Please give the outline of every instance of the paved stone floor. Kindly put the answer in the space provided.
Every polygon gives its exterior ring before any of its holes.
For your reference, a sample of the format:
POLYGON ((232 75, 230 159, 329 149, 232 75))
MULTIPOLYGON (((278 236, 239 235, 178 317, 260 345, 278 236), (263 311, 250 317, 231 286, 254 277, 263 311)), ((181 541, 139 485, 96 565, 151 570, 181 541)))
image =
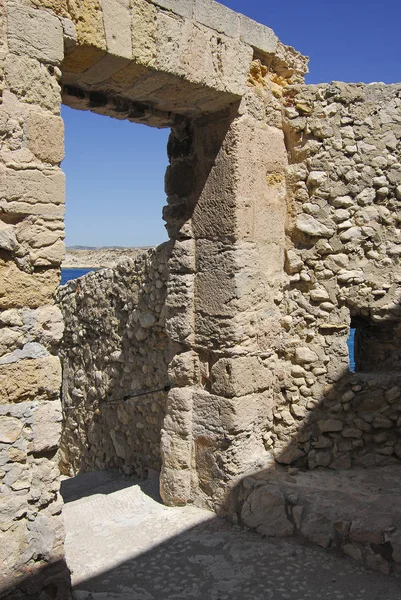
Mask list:
POLYGON ((182 600, 186 599, 219 600, 401 600, 401 580, 370 572, 315 547, 305 547, 292 540, 267 540, 230 524, 208 512, 197 508, 171 508, 163 506, 159 500, 155 480, 138 481, 108 472, 81 475, 63 482, 62 491, 66 504, 64 509, 67 561, 72 573, 75 600, 182 600))

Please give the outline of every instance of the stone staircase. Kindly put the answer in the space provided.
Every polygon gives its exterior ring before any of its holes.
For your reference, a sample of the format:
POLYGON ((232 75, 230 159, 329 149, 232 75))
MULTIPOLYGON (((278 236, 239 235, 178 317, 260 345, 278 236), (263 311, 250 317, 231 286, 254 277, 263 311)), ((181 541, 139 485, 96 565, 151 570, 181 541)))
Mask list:
POLYGON ((342 553, 365 566, 385 574, 401 575, 401 466, 388 466, 378 468, 343 471, 316 470, 307 472, 292 468, 276 467, 244 478, 236 489, 236 516, 241 524, 267 537, 294 537, 304 542, 342 553))

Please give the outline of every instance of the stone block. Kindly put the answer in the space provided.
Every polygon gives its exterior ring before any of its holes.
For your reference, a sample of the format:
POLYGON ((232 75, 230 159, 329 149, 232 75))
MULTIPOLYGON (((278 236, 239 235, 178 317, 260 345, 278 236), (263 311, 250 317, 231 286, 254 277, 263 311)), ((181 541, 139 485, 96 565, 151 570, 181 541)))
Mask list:
POLYGON ((26 130, 29 148, 41 161, 53 164, 58 164, 64 159, 64 124, 62 118, 43 112, 38 112, 30 111, 27 118, 26 125, 26 130))
POLYGON ((240 15, 234 11, 215 1, 207 0, 195 0, 195 8, 194 17, 196 21, 221 33, 233 38, 239 38, 240 22, 240 15))
POLYGON ((63 38, 63 29, 60 20, 54 15, 46 11, 39 10, 13 2, 7 2, 8 47, 10 52, 19 55, 25 55, 45 63, 58 64, 62 61, 64 53, 63 38))
POLYGON ((81 73, 89 69, 98 63, 105 55, 105 51, 95 46, 86 46, 82 47, 77 47, 68 52, 63 62, 63 73, 72 73, 76 74, 81 73))
POLYGON ((195 277, 196 303, 197 309, 209 315, 226 317, 235 315, 236 284, 235 280, 227 273, 223 271, 216 271, 205 273, 198 273, 195 277))
POLYGON ((73 18, 76 26, 78 43, 83 46, 91 46, 106 50, 106 38, 104 29, 103 14, 101 3, 101 0, 86 0, 75 7, 73 18))
POLYGON ((41 305, 52 304, 54 296, 59 284, 60 278, 59 269, 48 269, 30 274, 20 270, 13 262, 2 262, 0 259, 0 267, 2 271, 2 281, 0 281, 0 309, 7 309, 28 307, 29 308, 36 308, 41 305))
POLYGON ((251 491, 243 505, 241 512, 241 518, 244 524, 261 534, 270 537, 283 537, 292 536, 294 532, 294 526, 288 518, 286 511, 286 503, 283 493, 278 489, 272 487, 262 486, 251 491))
POLYGON ((150 0, 153 4, 170 11, 180 16, 188 18, 192 18, 194 1, 192 0, 150 0))
POLYGON ((157 16, 156 61, 156 67, 162 71, 166 71, 176 75, 180 75, 184 72, 182 66, 181 55, 182 49, 186 39, 188 39, 191 23, 183 20, 170 13, 159 12, 157 16))
POLYGON ((27 170, 22 170, 8 169, 4 167, 0 169, 0 192, 2 208, 11 213, 9 207, 21 204, 25 207, 25 215, 31 212, 28 207, 32 206, 32 214, 39 214, 48 210, 51 205, 64 205, 65 199, 65 175, 60 169, 49 169, 45 171, 31 169, 27 170))
POLYGON ((160 481, 160 495, 167 506, 181 506, 186 504, 190 498, 191 494, 191 471, 188 469, 174 469, 163 467, 161 472, 160 481))
POLYGON ((49 400, 56 399, 59 394, 61 383, 61 367, 59 358, 54 356, 49 356, 43 358, 23 360, 13 363, 0 366, 0 403, 8 403, 21 402, 33 399, 39 400, 42 399, 49 400))
POLYGON ((77 37, 76 28, 74 22, 70 19, 65 17, 60 19, 63 29, 64 43, 67 50, 75 46, 77 42, 77 37))
POLYGON ((5 250, 10 252, 15 251, 18 245, 15 232, 15 227, 0 220, 0 249, 5 250))
POLYGON ((130 59, 132 56, 131 23, 130 0, 101 0, 103 11, 104 26, 108 52, 112 54, 130 59))
MULTIPOLYGON (((168 371, 169 381, 175 385, 184 386, 192 385, 198 380, 200 367, 199 362, 199 357, 197 353, 193 351, 189 351, 177 355, 173 358, 169 365, 168 371)), ((175 394, 177 390, 171 390, 175 394)))
POLYGON ((259 391, 263 391, 271 385, 272 379, 272 374, 267 364, 257 357, 240 357, 238 358, 223 358, 217 361, 213 366, 211 370, 212 388, 212 392, 218 395, 232 397, 236 396, 238 397, 247 395, 259 391))
MULTIPOLYGON (((157 10, 155 5, 143 0, 134 0, 131 2, 132 26, 132 42, 133 58, 138 62, 142 64, 153 64, 154 57, 156 53, 156 22, 157 10)), ((184 4, 187 0, 182 0, 184 4)))
POLYGON ((0 416, 0 443, 7 444, 11 444, 15 442, 19 437, 21 433, 23 428, 23 424, 20 420, 13 417, 5 416, 0 416))
POLYGON ((244 15, 240 15, 240 39, 254 48, 266 54, 274 54, 276 51, 278 43, 278 38, 271 29, 249 18, 244 15))
POLYGON ((34 419, 32 427, 33 438, 29 445, 29 452, 34 453, 55 450, 58 448, 61 434, 61 423, 62 419, 61 404, 59 401, 55 400, 56 401, 40 403, 34 413, 34 419))
MULTIPOLYGON (((134 72, 135 66, 142 74, 147 72, 145 68, 131 63, 127 58, 121 58, 120 56, 116 56, 107 53, 96 62, 83 72, 78 80, 84 84, 96 84, 107 81, 115 75, 119 77, 121 73, 127 65, 132 65, 134 72)), ((131 86, 133 81, 128 81, 131 86)))
POLYGON ((12 54, 8 54, 5 61, 5 75, 6 83, 9 87, 11 91, 15 93, 22 102, 30 104, 35 104, 49 110, 54 113, 59 114, 61 101, 60 88, 57 78, 54 72, 50 72, 45 66, 36 60, 23 56, 19 56, 12 54))
POLYGON ((207 392, 194 390, 193 395, 193 411, 194 429, 201 435, 206 431, 217 431, 221 434, 231 434, 252 429, 259 420, 259 418, 268 419, 272 417, 273 400, 272 395, 269 391, 262 393, 254 394, 232 399, 214 395, 207 392))
POLYGON ((191 451, 192 443, 191 439, 181 437, 177 435, 173 435, 169 432, 167 435, 164 431, 161 442, 161 447, 160 449, 163 460, 164 467, 168 469, 185 469, 189 467, 191 459, 191 451))

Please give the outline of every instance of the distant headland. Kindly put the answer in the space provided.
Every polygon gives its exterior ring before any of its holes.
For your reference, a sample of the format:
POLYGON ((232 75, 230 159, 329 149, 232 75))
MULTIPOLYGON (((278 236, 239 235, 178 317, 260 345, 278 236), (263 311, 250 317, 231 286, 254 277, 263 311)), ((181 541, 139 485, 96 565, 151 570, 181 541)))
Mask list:
POLYGON ((97 247, 75 246, 66 247, 66 253, 65 258, 62 264, 62 269, 79 268, 97 268, 114 267, 123 257, 135 258, 141 252, 149 249, 152 246, 132 247, 97 247))

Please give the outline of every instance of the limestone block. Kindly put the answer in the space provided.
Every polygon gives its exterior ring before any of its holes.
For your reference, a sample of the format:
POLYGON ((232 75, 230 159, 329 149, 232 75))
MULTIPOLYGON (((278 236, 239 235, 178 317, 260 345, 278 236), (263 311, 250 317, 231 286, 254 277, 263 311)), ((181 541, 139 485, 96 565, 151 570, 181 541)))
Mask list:
POLYGON ((58 64, 62 61, 64 53, 63 42, 63 30, 60 20, 55 16, 46 11, 39 10, 28 7, 21 4, 8 1, 7 6, 8 42, 9 51, 15 54, 24 55, 37 59, 42 62, 54 64, 58 64))
POLYGON ((132 85, 133 81, 130 80, 124 81, 125 66, 131 66, 133 73, 135 70, 135 66, 139 73, 143 74, 147 72, 146 68, 131 62, 127 59, 107 53, 84 71, 79 78, 79 82, 85 84, 95 84, 107 81, 115 75, 116 77, 116 82, 119 81, 119 87, 126 87, 126 85, 132 85))
MULTIPOLYGON (((183 386, 189 386, 194 384, 199 377, 199 371, 200 367, 199 362, 199 357, 197 353, 193 351, 189 351, 176 355, 169 364, 168 371, 169 381, 176 385, 183 386)), ((172 393, 168 396, 171 397, 172 393)), ((173 390, 175 395, 175 390, 173 390)))
POLYGON ((161 472, 160 481, 160 495, 167 506, 181 506, 186 504, 190 498, 191 494, 191 471, 188 469, 172 469, 163 467, 161 472))
POLYGON ((321 237, 330 238, 334 233, 334 229, 328 227, 310 215, 303 213, 298 216, 296 222, 296 226, 298 230, 311 236, 316 237, 321 237))
POLYGON ((186 437, 190 436, 191 431, 192 427, 192 414, 188 411, 179 411, 173 410, 169 406, 163 424, 164 429, 175 436, 186 437))
POLYGON ((295 358, 296 362, 300 364, 311 363, 315 362, 319 359, 317 355, 314 351, 309 348, 305 346, 306 347, 300 347, 296 348, 295 353, 295 358))
POLYGON ((103 14, 101 0, 85 0, 85 2, 79 3, 69 3, 69 13, 76 27, 78 44, 97 47, 105 51, 107 46, 103 20, 103 14))
POLYGON ((278 42, 278 38, 270 28, 258 23, 244 15, 240 15, 240 39, 251 46, 267 54, 274 54, 277 48, 278 42))
POLYGON ((45 218, 37 216, 29 216, 16 225, 16 233, 18 242, 25 247, 28 251, 32 249, 37 249, 51 246, 64 237, 64 225, 63 221, 50 218, 45 218))
POLYGON ((30 111, 26 123, 26 130, 28 141, 28 148, 41 160, 53 164, 58 164, 64 159, 64 124, 62 119, 44 112, 30 111))
MULTIPOLYGON (((146 65, 152 65, 156 54, 156 20, 157 10, 155 6, 144 0, 133 0, 131 4, 132 22, 132 44, 133 58, 140 63, 146 65)), ((183 0, 183 3, 187 3, 186 0, 183 0)))
POLYGON ((61 424, 62 418, 61 405, 59 401, 55 400, 56 401, 40 403, 34 413, 34 419, 32 427, 33 438, 29 445, 29 452, 35 453, 58 449, 61 432, 61 424))
POLYGON ((238 433, 242 431, 251 430, 256 426, 260 419, 267 420, 272 418, 273 403, 272 394, 268 391, 261 393, 253 394, 231 399, 211 394, 205 391, 199 391, 195 390, 193 394, 193 408, 194 430, 201 435, 206 431, 217 431, 224 435, 238 433))
POLYGON ((195 0, 195 6, 194 17, 196 21, 221 33, 233 38, 239 38, 240 15, 232 10, 215 1, 211 2, 208 0, 195 0))
POLYGON ((162 436, 160 449, 163 460, 163 464, 165 468, 178 470, 181 469, 185 469, 189 467, 191 459, 191 450, 192 444, 191 439, 183 438, 180 436, 164 432, 162 436))
POLYGON ((5 327, 0 330, 0 357, 7 353, 11 352, 17 348, 19 348, 23 345, 24 341, 24 336, 22 332, 18 330, 16 330, 9 328, 5 327))
POLYGON ((19 99, 23 102, 30 104, 35 104, 51 111, 59 115, 61 101, 60 92, 60 87, 56 75, 36 60, 23 56, 19 56, 12 54, 8 54, 5 60, 5 79, 11 91, 18 95, 19 99))
POLYGON ((216 271, 213 272, 199 273, 195 276, 195 289, 196 299, 195 301, 197 309, 209 315, 226 317, 235 315, 235 306, 232 304, 236 297, 236 282, 229 274, 224 271, 216 271))
POLYGON ((54 295, 59 284, 59 269, 50 269, 30 274, 20 271, 14 263, 0 261, 0 271, 2 276, 0 283, 0 309, 7 309, 23 307, 35 308, 39 306, 52 303, 54 295))
POLYGON ((50 246, 33 251, 30 252, 30 260, 33 266, 48 266, 50 265, 59 267, 64 259, 65 255, 65 246, 63 240, 59 240, 50 246))
MULTIPOLYGON (((183 74, 187 80, 221 91, 240 97, 245 92, 250 63, 252 59, 252 51, 250 47, 237 41, 197 24, 193 23, 184 29, 185 34, 180 49, 180 66, 183 74)), ((227 97, 227 105, 235 99, 227 97)))
POLYGON ((58 396, 61 383, 61 367, 59 359, 53 356, 49 356, 44 358, 25 360, 0 366, 0 402, 5 403, 22 402, 31 399, 53 399, 58 396))
POLYGON ((130 4, 129 0, 101 0, 101 4, 103 9, 103 14, 104 26, 108 52, 115 55, 127 58, 132 58, 131 23, 131 19, 130 4))
POLYGON ((7 416, 0 416, 0 442, 7 444, 12 444, 19 438, 23 428, 23 422, 15 418, 7 416))
POLYGON ((0 313, 0 324, 4 326, 17 327, 21 327, 24 323, 22 318, 18 310, 14 309, 10 309, 4 311, 0 313))
POLYGON ((242 357, 238 358, 224 358, 217 361, 213 366, 211 370, 212 388, 212 392, 218 395, 231 397, 238 396, 244 396, 259 391, 263 391, 271 385, 272 379, 272 374, 267 364, 257 357, 242 357))
POLYGON ((160 7, 168 10, 173 12, 178 15, 189 18, 192 18, 194 0, 149 0, 154 4, 160 7))
POLYGON ((0 168, 0 187, 1 203, 6 212, 10 212, 14 209, 18 212, 25 212, 25 214, 42 214, 50 211, 58 205, 63 205, 65 200, 65 177, 61 170, 57 169, 51 169, 44 171, 31 169, 27 170, 18 170, 7 168, 0 168))
POLYGON ((177 18, 174 14, 159 12, 157 18, 156 67, 161 70, 180 75, 184 73, 181 62, 181 53, 183 45, 188 37, 192 26, 190 22, 177 18))
POLYGON ((262 486, 251 491, 244 504, 241 511, 241 518, 245 525, 254 529, 260 534, 273 537, 284 537, 293 535, 294 531, 294 527, 288 518, 285 508, 286 503, 283 493, 278 489, 272 487, 262 486))
POLYGON ((79 46, 73 48, 67 53, 63 63, 63 72, 66 73, 75 73, 73 74, 81 73, 89 69, 98 63, 105 55, 105 51, 95 46, 85 46, 81 47, 79 46))
POLYGON ((300 530, 305 539, 315 543, 324 548, 328 548, 334 536, 333 523, 323 514, 319 513, 317 508, 316 510, 312 510, 305 515, 301 524, 300 530))
POLYGON ((67 50, 75 46, 77 42, 77 34, 75 25, 71 19, 65 17, 60 19, 63 28, 64 44, 67 50))
MULTIPOLYGON (((0 547, 0 559, 4 575, 9 574, 19 574, 19 568, 24 568, 23 561, 24 552, 27 546, 26 533, 26 523, 22 520, 15 523, 4 531, 2 531, 2 543, 0 547)), ((12 575, 10 579, 14 579, 12 575)))
POLYGON ((34 310, 24 310, 23 315, 32 337, 46 346, 54 347, 62 338, 64 327, 63 317, 59 307, 57 306, 51 305, 49 306, 42 306, 34 310))
POLYGON ((13 225, 7 224, 0 220, 0 249, 12 252, 16 249, 18 245, 15 233, 15 229, 13 225))

